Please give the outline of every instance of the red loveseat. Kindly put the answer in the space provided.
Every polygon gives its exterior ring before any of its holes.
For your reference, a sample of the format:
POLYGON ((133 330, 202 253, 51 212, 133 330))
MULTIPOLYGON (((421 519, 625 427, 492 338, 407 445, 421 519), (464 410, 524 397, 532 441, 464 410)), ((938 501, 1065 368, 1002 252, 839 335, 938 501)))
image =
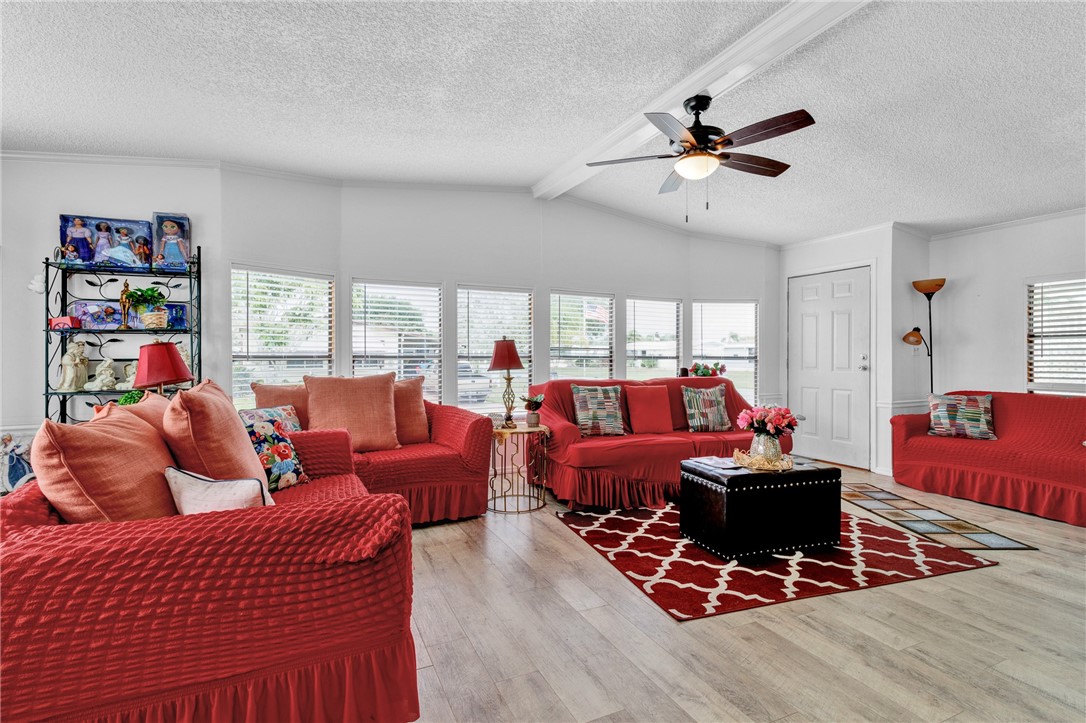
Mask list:
POLYGON ((922 490, 1009 508, 1086 527, 1086 435, 1086 399, 1007 392, 958 391, 948 394, 967 395, 992 394, 992 413, 997 440, 980 440, 930 436, 928 414, 899 415, 892 418, 894 479, 899 483, 922 490))
POLYGON ((0 582, 4 595, 0 616, 4 721, 50 718, 115 721, 410 721, 419 717, 414 643, 410 629, 412 577, 409 509, 399 495, 369 494, 352 469, 349 435, 343 430, 294 433, 292 439, 313 482, 275 493, 275 506, 126 522, 63 524, 34 481, 0 500, 0 582))
MULTIPOLYGON (((679 377, 643 381, 621 380, 553 380, 530 387, 530 395, 545 394, 545 402, 540 412, 542 424, 551 429, 548 451, 547 486, 572 509, 587 507, 627 508, 663 506, 669 498, 678 499, 680 462, 685 459, 702 456, 729 456, 737 449, 749 449, 754 433, 737 430, 736 418, 741 411, 751 406, 736 390, 731 380, 723 377, 679 377), (632 434, 625 392, 622 397, 625 436, 582 436, 577 426, 572 390, 573 383, 579 386, 620 386, 625 390, 634 386, 658 385, 667 387, 670 409, 669 432, 658 434, 632 434), (725 404, 733 430, 726 432, 690 432, 681 389, 685 387, 706 388, 723 385, 725 404)), ((792 446, 791 437, 781 437, 782 450, 789 452, 792 446)))
MULTIPOLYGON (((371 492, 395 493, 406 497, 411 511, 413 524, 478 516, 486 513, 493 423, 489 418, 457 407, 433 404, 424 400, 429 432, 430 442, 404 445, 396 449, 353 453, 354 471, 371 492)), ((292 404, 298 411, 304 429, 308 422, 309 395, 304 385, 253 385, 257 407, 269 407, 292 404)))

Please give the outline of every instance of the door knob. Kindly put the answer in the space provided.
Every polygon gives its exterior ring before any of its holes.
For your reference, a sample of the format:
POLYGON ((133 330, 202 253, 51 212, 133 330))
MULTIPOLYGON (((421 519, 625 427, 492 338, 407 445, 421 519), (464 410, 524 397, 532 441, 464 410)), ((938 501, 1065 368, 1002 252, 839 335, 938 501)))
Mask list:
POLYGON ((860 364, 857 368, 861 371, 866 371, 869 369, 868 365, 864 364, 860 364))

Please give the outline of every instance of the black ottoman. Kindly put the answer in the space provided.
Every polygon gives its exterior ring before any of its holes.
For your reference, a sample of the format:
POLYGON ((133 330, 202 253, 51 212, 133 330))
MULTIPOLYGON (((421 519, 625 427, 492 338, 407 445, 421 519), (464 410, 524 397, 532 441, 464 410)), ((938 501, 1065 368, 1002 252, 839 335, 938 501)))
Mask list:
POLYGON ((782 472, 752 471, 734 464, 730 458, 696 458, 681 462, 680 531, 682 535, 713 554, 725 559, 834 546, 840 544, 841 506, 841 470, 835 467, 813 462, 796 463, 793 470, 782 472))

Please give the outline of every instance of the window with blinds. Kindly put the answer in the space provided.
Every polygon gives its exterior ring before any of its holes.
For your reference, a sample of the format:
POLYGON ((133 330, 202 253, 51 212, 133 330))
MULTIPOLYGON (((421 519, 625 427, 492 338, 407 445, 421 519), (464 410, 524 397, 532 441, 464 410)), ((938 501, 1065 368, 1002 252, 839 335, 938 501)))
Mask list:
POLYGON ((433 402, 441 402, 442 352, 442 306, 440 285, 394 284, 356 281, 352 285, 352 375, 357 376, 395 372, 398 380, 424 376, 424 397, 433 402))
POLYGON ((522 395, 527 395, 532 376, 532 333, 533 311, 532 295, 531 291, 465 287, 459 287, 458 292, 457 335, 457 405, 483 412, 504 411, 501 395, 505 388, 504 372, 488 372, 495 341, 505 336, 514 340, 524 369, 512 371, 512 386, 518 398, 522 395))
POLYGON ((614 306, 614 296, 587 295, 568 293, 551 293, 550 364, 551 378, 609 379, 614 377, 614 336, 613 332, 614 306))
POLYGON ((1086 279, 1030 284, 1027 288, 1027 392, 1086 395, 1086 279))
POLYGON ((256 382, 273 384, 300 383, 304 375, 331 375, 334 365, 334 285, 331 277, 279 273, 234 267, 231 273, 233 399, 239 408, 251 407, 256 402, 249 383, 256 382))
POLYGON ((758 304, 754 302, 693 302, 692 326, 693 362, 708 363, 722 362, 727 368, 726 376, 733 381, 738 391, 752 404, 757 402, 758 336, 758 304))
POLYGON ((680 361, 681 327, 681 302, 671 301, 627 298, 627 321, 626 343, 627 354, 626 365, 626 378, 631 379, 647 379, 677 375, 680 361))

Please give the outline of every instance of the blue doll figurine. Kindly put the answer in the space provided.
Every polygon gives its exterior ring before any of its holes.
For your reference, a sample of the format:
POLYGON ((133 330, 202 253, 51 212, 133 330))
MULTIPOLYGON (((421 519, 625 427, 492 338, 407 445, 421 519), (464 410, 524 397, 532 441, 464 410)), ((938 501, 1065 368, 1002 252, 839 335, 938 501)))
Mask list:
POLYGON ((159 265, 158 256, 162 256, 161 265, 170 268, 186 268, 189 255, 187 242, 183 235, 179 222, 169 219, 164 219, 160 226, 162 234, 158 241, 158 246, 156 250, 156 265, 159 265))

